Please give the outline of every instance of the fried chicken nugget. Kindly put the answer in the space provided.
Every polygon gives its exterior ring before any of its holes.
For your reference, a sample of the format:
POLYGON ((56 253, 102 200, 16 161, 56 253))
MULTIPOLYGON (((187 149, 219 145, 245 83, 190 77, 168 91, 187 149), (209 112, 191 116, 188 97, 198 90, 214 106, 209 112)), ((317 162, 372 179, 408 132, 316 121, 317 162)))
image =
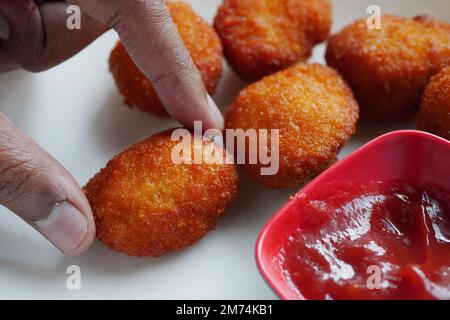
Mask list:
MULTIPOLYGON (((337 160, 337 155, 350 137, 355 131, 355 125, 358 119, 359 108, 350 89, 333 69, 317 64, 301 64, 264 78, 258 82, 250 85, 242 91, 226 113, 226 128, 235 130, 240 129, 245 130, 279 129, 279 172, 274 175, 262 175, 260 170, 262 166, 260 161, 256 164, 246 163, 242 167, 249 175, 265 186, 273 188, 290 188, 297 187, 320 173, 337 160)), ((249 153, 249 144, 246 144, 247 158, 249 153)), ((273 146, 269 145, 267 150, 273 150, 273 146)))
POLYGON ((226 58, 235 71, 243 78, 249 80, 257 80, 264 76, 272 74, 289 66, 298 61, 304 61, 309 58, 313 47, 328 38, 332 22, 332 8, 330 0, 225 0, 219 10, 214 22, 214 26, 222 41, 226 58))
POLYGON ((369 30, 366 20, 362 19, 345 28, 335 36, 331 37, 326 56, 328 65, 338 70, 350 85, 361 108, 361 114, 364 119, 375 121, 397 120, 413 115, 418 109, 421 96, 431 76, 435 74, 442 68, 450 64, 450 25, 428 17, 417 17, 412 19, 389 15, 384 15, 381 20, 382 29, 369 30))
MULTIPOLYGON (((222 73, 222 65, 223 55, 221 43, 219 38, 212 27, 204 20, 196 14, 188 4, 181 2, 171 1, 167 3, 172 17, 177 27, 181 37, 201 75, 207 91, 211 95, 215 93, 220 78, 222 73)), ((110 69, 120 92, 125 99, 125 103, 131 107, 135 107, 145 112, 162 117, 167 117, 168 114, 157 95, 151 83, 137 67, 126 51, 121 42, 119 41, 111 53, 109 61, 110 69)))
MULTIPOLYGON (((172 129, 155 135, 114 157, 85 187, 85 192, 93 210, 97 231, 97 238, 111 249, 133 256, 143 257, 148 256, 159 256, 169 252, 182 249, 195 243, 212 230, 238 192, 238 178, 235 166, 222 161, 217 161, 218 158, 207 156, 211 164, 175 164, 172 160, 172 151, 180 143, 171 139, 172 129)), ((201 138, 194 138, 191 133, 192 139, 190 145, 194 146, 194 141, 200 141, 200 146, 212 148, 224 156, 226 155, 221 147, 212 142, 202 142, 201 138)))
POLYGON ((450 140, 450 67, 447 67, 438 74, 433 77, 428 85, 422 98, 421 108, 418 115, 417 128, 420 130, 429 132, 440 136, 446 139, 450 140))

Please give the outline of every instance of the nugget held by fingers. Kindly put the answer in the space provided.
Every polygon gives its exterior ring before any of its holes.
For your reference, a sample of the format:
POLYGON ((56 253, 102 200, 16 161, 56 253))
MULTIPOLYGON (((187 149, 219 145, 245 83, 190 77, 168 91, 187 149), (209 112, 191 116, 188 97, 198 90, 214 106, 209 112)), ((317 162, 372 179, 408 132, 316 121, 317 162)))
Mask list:
POLYGON ((187 145, 192 152, 183 155, 193 163, 180 162, 172 157, 177 154, 180 142, 172 140, 172 129, 155 135, 144 141, 135 145, 113 158, 85 187, 85 192, 93 210, 97 231, 97 238, 111 249, 133 256, 158 256, 190 246, 198 241, 215 228, 216 224, 238 192, 238 176, 234 165, 226 161, 227 154, 222 147, 212 142, 204 140, 189 133, 190 141, 187 145), (202 160, 197 165, 194 161, 195 152, 199 152, 202 160), (204 150, 199 150, 199 146, 204 150))

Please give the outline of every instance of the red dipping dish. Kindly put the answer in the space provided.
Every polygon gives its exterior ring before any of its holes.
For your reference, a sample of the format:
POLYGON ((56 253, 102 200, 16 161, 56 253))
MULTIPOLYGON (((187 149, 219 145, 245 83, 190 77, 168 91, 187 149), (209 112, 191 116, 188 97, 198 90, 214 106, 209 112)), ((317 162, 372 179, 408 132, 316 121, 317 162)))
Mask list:
POLYGON ((256 259, 260 272, 277 294, 284 299, 426 299, 437 298, 450 299, 450 199, 450 142, 430 134, 418 131, 396 131, 377 138, 333 166, 305 187, 272 218, 260 233, 256 247, 256 259), (371 267, 379 267, 381 281, 370 277, 378 272, 371 267), (370 283, 379 286, 372 289, 370 283), (353 220, 352 212, 356 212, 353 220))

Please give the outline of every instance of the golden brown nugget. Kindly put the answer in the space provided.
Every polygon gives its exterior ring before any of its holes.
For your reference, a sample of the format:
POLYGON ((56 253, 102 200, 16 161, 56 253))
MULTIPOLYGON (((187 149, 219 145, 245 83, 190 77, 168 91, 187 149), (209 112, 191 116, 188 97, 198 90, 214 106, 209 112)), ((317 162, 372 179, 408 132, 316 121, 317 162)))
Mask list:
POLYGON ((255 80, 283 69, 298 61, 304 61, 310 57, 313 47, 322 42, 329 36, 332 20, 332 7, 329 0, 225 0, 219 10, 214 22, 214 26, 222 41, 226 58, 235 71, 246 80, 255 80))
POLYGON ((418 117, 417 126, 418 130, 426 131, 440 136, 446 139, 450 140, 450 67, 447 67, 438 74, 433 77, 427 87, 423 96, 421 106, 418 117))
MULTIPOLYGON (((97 231, 97 238, 111 249, 133 256, 159 256, 169 252, 182 249, 195 243, 212 230, 238 192, 238 178, 235 165, 211 159, 211 164, 175 164, 172 160, 172 152, 179 142, 171 140, 172 129, 155 135, 144 141, 135 145, 112 159, 85 187, 85 192, 93 210, 97 231)), ((211 147, 224 155, 222 148, 211 142, 204 142, 199 145, 211 147)), ((192 138, 192 148, 194 145, 194 138, 192 138)))
POLYGON ((267 77, 249 86, 242 91, 226 113, 226 128, 247 130, 252 129, 278 129, 280 137, 279 144, 279 172, 275 175, 261 175, 261 163, 255 164, 246 164, 242 166, 249 175, 265 186, 273 188, 292 188, 297 187, 319 174, 335 161, 339 152, 353 133, 358 117, 359 109, 350 89, 333 69, 317 64, 301 64, 267 77))
MULTIPOLYGON (((222 73, 223 52, 220 40, 212 27, 204 20, 196 14, 188 4, 181 2, 171 1, 167 3, 172 17, 177 27, 181 37, 201 75, 207 91, 210 95, 214 95, 222 73)), ((151 83, 141 71, 137 67, 126 51, 121 42, 119 41, 113 50, 109 60, 110 70, 114 78, 120 92, 125 99, 126 104, 157 116, 167 117, 168 114, 157 95, 151 83)))
POLYGON ((414 114, 419 107, 420 98, 431 76, 435 74, 442 68, 450 64, 450 25, 428 17, 417 17, 412 19, 389 15, 384 15, 382 19, 382 30, 369 30, 365 19, 360 20, 348 26, 330 39, 326 57, 328 65, 338 70, 344 77, 351 87, 360 106, 362 117, 369 120, 378 121, 395 120, 408 117, 414 114))

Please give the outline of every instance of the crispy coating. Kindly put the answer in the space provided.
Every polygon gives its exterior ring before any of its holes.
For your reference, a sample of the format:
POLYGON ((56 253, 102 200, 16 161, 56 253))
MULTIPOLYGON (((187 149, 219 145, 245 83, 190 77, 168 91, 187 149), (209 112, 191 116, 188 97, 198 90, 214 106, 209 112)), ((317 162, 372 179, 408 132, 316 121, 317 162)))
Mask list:
MULTIPOLYGON (((207 91, 211 95, 215 93, 220 78, 222 73, 222 66, 223 54, 220 40, 212 27, 207 22, 197 15, 189 5, 182 2, 171 1, 167 3, 172 17, 177 27, 181 37, 201 75, 207 91)), ((143 111, 162 117, 167 117, 168 115, 156 93, 151 83, 137 67, 119 41, 111 53, 109 61, 110 69, 120 92, 125 99, 127 105, 138 108, 143 111)))
POLYGON ((445 68, 438 74, 433 77, 428 85, 422 98, 421 108, 418 115, 417 128, 420 130, 429 132, 440 136, 446 139, 450 140, 450 67, 445 68))
POLYGON ((315 45, 324 41, 329 35, 332 22, 332 8, 330 0, 225 0, 219 10, 215 20, 214 26, 222 41, 226 58, 235 71, 244 78, 248 80, 257 80, 264 76, 280 71, 298 61, 304 61, 311 55, 312 49, 315 45))
MULTIPOLYGON (((172 129, 151 137, 116 156, 85 186, 85 192, 94 213, 98 239, 112 249, 133 256, 159 256, 169 252, 182 249, 195 243, 216 227, 216 223, 236 196, 238 191, 238 178, 235 166, 218 162, 211 157, 212 164, 174 164, 171 157, 172 150, 179 143, 171 140, 172 129)), ((212 147, 223 155, 223 149, 212 142, 203 142, 203 146, 212 147)), ((192 148, 195 140, 192 138, 192 148)))
POLYGON ((435 74, 442 68, 450 64, 450 25, 428 17, 417 17, 412 19, 389 15, 384 15, 382 19, 382 30, 369 30, 365 19, 360 20, 345 28, 335 36, 331 37, 326 56, 328 64, 339 71, 350 85, 361 108, 361 114, 364 119, 375 121, 395 120, 408 117, 418 110, 421 96, 431 76, 435 74))
POLYGON ((261 175, 261 163, 243 165, 243 169, 252 177, 267 187, 276 188, 290 188, 297 187, 319 174, 337 160, 337 155, 350 137, 355 131, 355 125, 358 118, 359 108, 350 89, 333 69, 317 64, 301 64, 264 78, 243 90, 226 113, 226 127, 232 129, 279 129, 280 138, 279 145, 279 171, 276 175, 268 176, 261 175))

